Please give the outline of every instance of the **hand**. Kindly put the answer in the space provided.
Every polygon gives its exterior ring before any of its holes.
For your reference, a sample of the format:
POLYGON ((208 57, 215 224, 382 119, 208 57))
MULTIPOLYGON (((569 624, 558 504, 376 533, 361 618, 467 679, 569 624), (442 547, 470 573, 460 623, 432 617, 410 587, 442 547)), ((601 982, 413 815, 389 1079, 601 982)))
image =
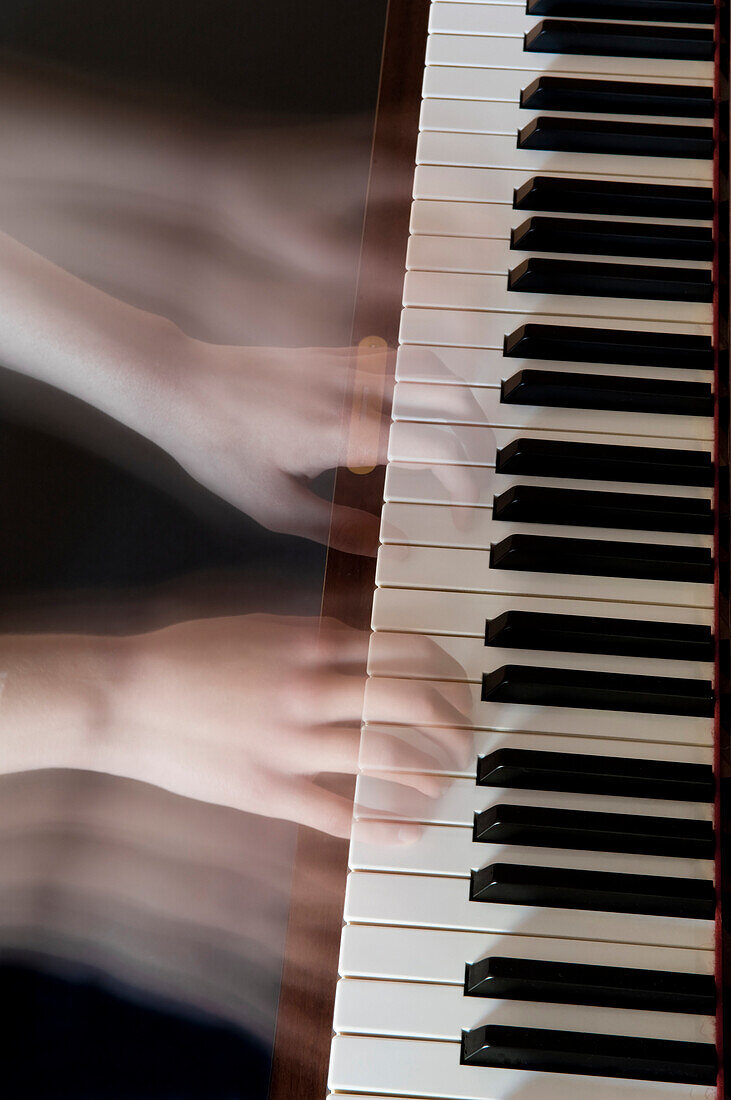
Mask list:
MULTIPOLYGON (((158 375, 154 386, 160 393, 158 412, 140 407, 137 426, 170 453, 195 479, 270 529, 300 535, 354 554, 375 554, 378 544, 379 518, 357 509, 331 503, 314 494, 306 480, 342 464, 348 395, 357 353, 359 369, 369 375, 368 364, 372 362, 373 386, 383 385, 383 354, 378 352, 320 348, 255 348, 220 346, 180 337, 168 368, 158 375)), ((365 411, 365 430, 359 431, 360 452, 349 451, 349 461, 365 467, 385 462, 389 423, 387 412, 375 403, 365 411)))
MULTIPOLYGON (((191 622, 119 641, 118 678, 109 703, 108 729, 99 737, 88 767, 152 783, 184 796, 269 816, 289 819, 341 837, 349 837, 353 808, 351 800, 315 784, 312 777, 324 773, 351 775, 357 773, 364 690, 364 667, 369 635, 331 621, 254 615, 191 622)), ((447 684, 442 692, 427 683, 403 680, 404 690, 389 695, 378 721, 430 727, 418 748, 385 736, 380 747, 382 769, 398 772, 398 783, 432 797, 442 792, 445 781, 431 772, 453 770, 466 751, 469 735, 463 730, 469 691, 464 684, 447 684)), ((378 832, 384 839, 411 840, 402 829, 386 826, 378 832)), ((422 637, 414 645, 429 644, 422 637)))

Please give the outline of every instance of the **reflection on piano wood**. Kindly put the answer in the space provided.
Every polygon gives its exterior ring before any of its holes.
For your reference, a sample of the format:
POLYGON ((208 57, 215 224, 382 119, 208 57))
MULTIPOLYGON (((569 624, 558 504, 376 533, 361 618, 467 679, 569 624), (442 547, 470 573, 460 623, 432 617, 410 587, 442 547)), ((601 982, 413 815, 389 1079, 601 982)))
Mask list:
MULTIPOLYGON (((716 1011, 723 984, 716 922, 721 891, 717 789, 724 731, 718 713, 727 675, 717 662, 727 623, 728 233, 727 8, 699 0, 528 0, 528 4, 433 0, 431 6, 381 548, 378 561, 366 710, 336 1002, 329 1087, 337 1095, 500 1100, 507 1098, 621 1100, 714 1097, 723 1044, 716 1038, 716 1011), (433 682, 462 679, 471 690, 475 752, 437 802, 404 796, 378 772, 383 688, 405 676, 433 682), (388 848, 375 844, 368 820, 384 816, 424 826, 413 846, 388 848), (415 634, 432 638, 431 658, 417 670, 408 658, 415 634)), ((407 740, 428 735, 403 728, 390 732, 407 740)))

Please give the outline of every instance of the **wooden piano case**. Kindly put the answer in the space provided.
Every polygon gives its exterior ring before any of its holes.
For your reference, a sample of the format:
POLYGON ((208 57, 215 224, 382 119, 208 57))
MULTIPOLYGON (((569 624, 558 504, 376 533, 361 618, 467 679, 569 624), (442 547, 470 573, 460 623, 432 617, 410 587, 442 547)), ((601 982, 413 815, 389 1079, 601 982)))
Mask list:
MULTIPOLYGON (((354 346, 371 336, 397 347, 403 282, 430 0, 389 0, 353 331, 354 346), (384 267, 393 274, 392 305, 374 310, 371 289, 384 267)), ((731 550, 729 457, 731 453, 731 388, 729 384, 729 155, 730 0, 718 0, 716 57, 715 258, 717 527, 716 626, 717 647, 716 668, 717 701, 715 771, 719 778, 717 798, 717 957, 719 1080, 718 1097, 731 1097, 731 1082, 724 1076, 723 1055, 731 1040, 731 1012, 723 1013, 731 972, 731 550)), ((348 843, 299 829, 269 1100, 322 1100, 326 1093, 347 862, 348 843), (310 965, 315 941, 317 966, 310 965)), ((322 612, 364 629, 369 627, 376 562, 330 550, 328 557, 322 612)), ((384 470, 379 468, 365 475, 342 470, 337 474, 335 501, 379 513, 382 506, 384 470)))

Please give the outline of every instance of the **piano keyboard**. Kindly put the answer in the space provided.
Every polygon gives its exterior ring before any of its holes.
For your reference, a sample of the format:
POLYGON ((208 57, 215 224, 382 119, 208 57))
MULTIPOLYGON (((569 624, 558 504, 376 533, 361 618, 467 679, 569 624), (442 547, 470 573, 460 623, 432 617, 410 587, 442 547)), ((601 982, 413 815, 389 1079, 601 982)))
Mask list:
POLYGON ((714 865, 713 162, 714 6, 706 0, 529 0, 526 4, 432 0, 428 43, 365 709, 328 1087, 337 1096, 465 1100, 638 1100, 715 1098, 714 865), (424 766, 444 776, 445 791, 434 801, 395 781, 381 752, 385 737, 418 749, 430 720, 415 703, 413 728, 388 722, 392 694, 434 687, 467 697, 474 747, 465 759, 424 766), (418 825, 419 839, 406 846, 379 844, 372 825, 383 818, 418 825))

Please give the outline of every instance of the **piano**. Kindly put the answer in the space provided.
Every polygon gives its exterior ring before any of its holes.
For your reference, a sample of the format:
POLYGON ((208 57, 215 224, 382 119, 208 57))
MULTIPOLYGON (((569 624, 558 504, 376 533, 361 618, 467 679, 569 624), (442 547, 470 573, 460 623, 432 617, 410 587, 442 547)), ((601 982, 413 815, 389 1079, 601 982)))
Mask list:
POLYGON ((388 65, 395 20, 401 61, 419 74, 423 97, 396 114, 402 137, 419 113, 408 240, 390 240, 391 256, 405 255, 395 393, 372 610, 369 673, 333 1017, 328 1086, 332 1096, 421 1100, 707 1100, 724 1096, 722 1003, 729 960, 723 933, 728 737, 728 276, 728 6, 724 0, 537 0, 491 3, 432 0, 431 4, 393 5, 384 72, 386 91, 409 81, 388 65), (397 798, 376 746, 384 731, 412 742, 429 732, 384 726, 379 697, 393 679, 414 678, 449 689, 449 676, 469 685, 474 751, 463 765, 444 768, 445 793, 427 804, 397 798), (410 845, 382 845, 372 840, 372 817, 419 824, 420 837, 410 845), (416 670, 410 658, 416 635, 431 638, 430 657, 416 670))

